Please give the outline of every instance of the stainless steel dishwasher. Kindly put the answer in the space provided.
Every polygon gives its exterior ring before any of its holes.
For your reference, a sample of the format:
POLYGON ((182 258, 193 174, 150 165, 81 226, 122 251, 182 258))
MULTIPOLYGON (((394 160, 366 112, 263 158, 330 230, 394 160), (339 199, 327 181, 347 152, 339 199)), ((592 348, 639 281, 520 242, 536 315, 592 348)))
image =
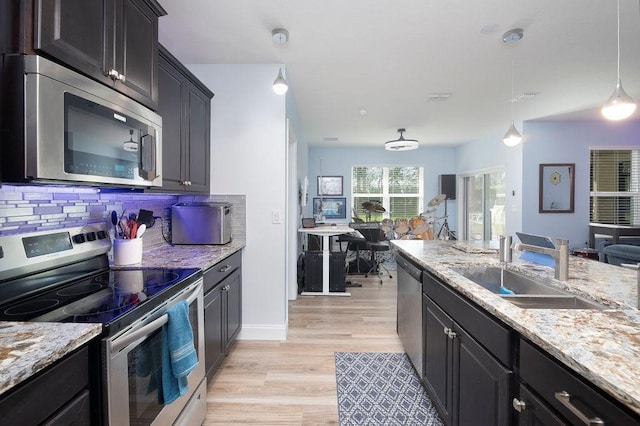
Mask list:
POLYGON ((421 281, 422 271, 408 260, 397 253, 396 259, 397 265, 397 281, 398 285, 397 296, 397 332, 408 356, 419 375, 422 378, 424 374, 423 367, 423 345, 422 322, 422 283, 421 281))

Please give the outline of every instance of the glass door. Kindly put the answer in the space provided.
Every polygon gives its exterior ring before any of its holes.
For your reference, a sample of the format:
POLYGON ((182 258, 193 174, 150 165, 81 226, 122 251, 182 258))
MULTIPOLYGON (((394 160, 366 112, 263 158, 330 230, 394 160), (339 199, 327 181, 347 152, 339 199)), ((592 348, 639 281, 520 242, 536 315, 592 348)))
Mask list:
POLYGON ((501 169, 485 173, 467 176, 463 180, 464 190, 464 239, 473 240, 498 240, 499 236, 504 234, 505 230, 505 170, 501 169))

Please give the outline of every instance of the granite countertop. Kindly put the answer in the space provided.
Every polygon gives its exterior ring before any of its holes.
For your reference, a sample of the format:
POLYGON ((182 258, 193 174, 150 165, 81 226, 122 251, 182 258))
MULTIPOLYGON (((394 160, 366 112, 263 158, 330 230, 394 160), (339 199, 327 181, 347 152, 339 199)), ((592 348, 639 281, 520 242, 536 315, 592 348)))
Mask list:
POLYGON ((9 322, 0 322, 0 395, 40 371, 44 369, 100 334, 102 330, 102 324, 41 323, 9 322))
POLYGON ((204 271, 224 259, 244 248, 246 244, 244 241, 232 241, 224 245, 166 245, 143 252, 142 262, 136 264, 120 266, 112 266, 113 268, 122 269, 149 268, 198 268, 204 271))
POLYGON ((478 265, 488 265, 499 266, 497 255, 476 250, 463 251, 463 244, 473 244, 477 250, 477 243, 456 242, 457 248, 449 241, 394 240, 392 246, 507 324, 524 337, 538 345, 568 367, 640 415, 640 311, 636 309, 638 297, 636 272, 631 270, 570 255, 569 280, 565 282, 555 281, 553 268, 521 260, 516 252, 507 268, 537 278, 546 283, 599 302, 612 308, 603 310, 557 309, 522 309, 470 281, 451 268, 478 265))

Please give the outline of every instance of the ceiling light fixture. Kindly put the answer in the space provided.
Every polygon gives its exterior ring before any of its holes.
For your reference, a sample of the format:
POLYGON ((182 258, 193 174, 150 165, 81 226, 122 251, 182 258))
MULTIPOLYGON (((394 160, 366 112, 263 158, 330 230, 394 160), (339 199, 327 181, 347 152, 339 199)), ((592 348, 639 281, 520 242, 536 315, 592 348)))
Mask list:
POLYGON ((622 120, 627 118, 636 110, 636 105, 633 100, 624 90, 621 83, 620 74, 620 1, 618 0, 617 5, 617 82, 615 90, 605 105, 602 107, 601 112, 604 117, 609 120, 622 120))
MULTIPOLYGON (((288 84, 284 77, 282 72, 282 68, 280 68, 277 76, 273 83, 273 92, 279 95, 284 95, 288 90, 288 84)), ((281 28, 277 28, 272 31, 272 38, 275 44, 280 45, 284 45, 288 42, 289 38, 289 32, 285 29, 281 28)))
POLYGON ((392 151, 405 151, 417 149, 419 145, 417 140, 409 139, 405 139, 403 134, 407 129, 401 128, 397 130, 400 134, 400 137, 395 140, 385 142, 385 150, 392 151))
MULTIPOLYGON (((522 136, 515 126, 514 121, 514 67, 512 59, 511 74, 511 97, 510 101, 511 107, 511 124, 503 139, 504 145, 511 147, 516 146, 522 141, 522 136)), ((523 30, 519 28, 516 28, 503 33, 503 43, 511 43, 519 41, 523 38, 523 30)))

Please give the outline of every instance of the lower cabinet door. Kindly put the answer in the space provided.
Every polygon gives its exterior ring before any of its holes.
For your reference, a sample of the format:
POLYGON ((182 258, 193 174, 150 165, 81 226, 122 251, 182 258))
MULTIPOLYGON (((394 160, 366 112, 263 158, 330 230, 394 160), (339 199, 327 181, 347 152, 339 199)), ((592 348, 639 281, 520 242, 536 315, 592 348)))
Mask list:
POLYGON ((453 402, 452 375, 453 348, 452 339, 445 333, 445 329, 453 330, 453 320, 429 298, 423 295, 424 330, 425 351, 424 355, 425 371, 424 381, 427 392, 446 425, 452 425, 453 402))
POLYGON ((204 300, 204 320, 205 350, 205 370, 207 378, 211 378, 222 361, 225 354, 225 343, 223 333, 223 318, 224 318, 222 286, 218 285, 206 294, 204 300))
POLYGON ((240 330, 242 325, 242 297, 241 270, 239 267, 237 270, 224 280, 222 284, 226 289, 227 302, 226 321, 227 319, 226 330, 225 353, 228 353, 240 330))
POLYGON ((467 425, 488 425, 503 426, 510 425, 512 392, 511 390, 512 372, 505 367, 484 349, 481 345, 462 329, 458 327, 455 331, 455 338, 458 350, 454 352, 454 376, 453 381, 457 386, 453 392, 459 396, 454 399, 454 407, 453 411, 458 417, 452 424, 467 425))

